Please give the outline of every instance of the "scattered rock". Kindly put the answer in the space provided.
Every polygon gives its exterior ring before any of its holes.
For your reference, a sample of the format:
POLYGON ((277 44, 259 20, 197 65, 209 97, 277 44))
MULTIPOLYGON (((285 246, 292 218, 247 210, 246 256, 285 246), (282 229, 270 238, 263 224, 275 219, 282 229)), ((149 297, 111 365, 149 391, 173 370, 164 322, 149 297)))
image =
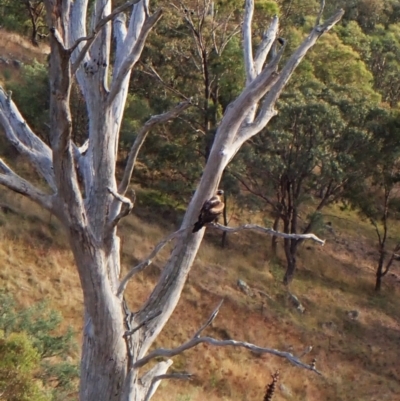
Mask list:
POLYGON ((285 385, 282 382, 279 386, 280 390, 285 397, 287 397, 291 398, 293 395, 292 391, 285 385))
POLYGON ((237 284, 238 288, 244 293, 249 296, 253 296, 254 294, 250 287, 247 284, 247 283, 240 279, 238 279, 237 284))
POLYGON ((20 69, 21 68, 23 64, 20 60, 16 59, 12 60, 12 62, 13 66, 17 69, 20 69))
POLYGON ((329 322, 323 322, 321 325, 323 329, 328 329, 334 331, 336 331, 337 327, 335 323, 331 321, 327 321, 329 322))
POLYGON ((291 302, 296 308, 300 313, 304 313, 305 311, 305 307, 302 305, 297 296, 289 292, 288 293, 288 297, 291 302))
POLYGON ((9 214, 9 213, 13 214, 17 214, 17 211, 10 206, 9 205, 0 203, 0 211, 4 213, 5 214, 9 214))
POLYGON ((356 310, 350 310, 352 311, 347 311, 346 313, 349 318, 353 320, 357 320, 359 318, 360 312, 356 310))

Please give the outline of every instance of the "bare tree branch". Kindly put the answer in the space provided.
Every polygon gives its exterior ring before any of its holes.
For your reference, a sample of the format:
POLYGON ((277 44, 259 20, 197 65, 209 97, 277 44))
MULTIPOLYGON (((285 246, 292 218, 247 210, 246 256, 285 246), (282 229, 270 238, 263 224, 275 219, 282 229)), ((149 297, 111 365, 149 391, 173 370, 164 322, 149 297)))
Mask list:
POLYGON ((39 190, 29 182, 24 179, 18 175, 0 158, 0 184, 8 188, 29 198, 36 203, 48 210, 54 213, 53 206, 53 197, 44 193, 39 190))
POLYGON ((176 107, 169 111, 159 115, 152 116, 143 126, 139 132, 137 137, 134 142, 129 153, 127 164, 125 168, 124 174, 118 189, 119 194, 124 195, 126 192, 130 183, 134 168, 138 154, 151 128, 153 128, 155 125, 164 123, 176 117, 192 105, 190 98, 189 100, 178 104, 176 107))
POLYGON ((133 68, 137 61, 138 61, 142 51, 147 37, 151 30, 161 17, 162 15, 162 10, 159 9, 152 15, 146 18, 142 28, 139 36, 132 50, 129 55, 125 58, 112 82, 110 91, 108 97, 108 104, 110 105, 113 101, 116 96, 119 92, 122 84, 129 71, 133 68))
MULTIPOLYGON (((341 9, 322 26, 315 27, 295 52, 279 75, 276 72, 275 58, 263 70, 226 109, 220 124, 217 130, 207 163, 196 191, 189 205, 182 223, 183 228, 193 224, 205 200, 209 198, 218 186, 225 168, 244 142, 258 131, 244 130, 239 138, 237 135, 247 117, 266 94, 270 101, 270 106, 267 110, 272 110, 280 94, 299 63, 321 35, 339 21, 343 14, 341 9)), ((193 262, 194 257, 201 243, 201 236, 180 236, 170 257, 163 270, 159 281, 138 314, 147 315, 151 309, 162 307, 163 313, 146 327, 146 347, 150 347, 170 317, 180 297, 185 282, 193 262)))
POLYGON ((188 380, 192 378, 194 374, 184 373, 172 373, 168 374, 164 374, 160 375, 154 377, 144 400, 145 401, 149 401, 151 398, 154 392, 154 387, 157 381, 168 379, 188 380))
POLYGON ((89 139, 87 139, 79 148, 75 143, 71 144, 73 145, 73 149, 75 160, 78 161, 80 157, 81 157, 87 152, 89 145, 89 139))
POLYGON ((288 234, 284 233, 268 228, 253 224, 247 224, 237 227, 230 227, 224 226, 220 224, 213 223, 208 226, 210 226, 229 233, 233 233, 245 230, 252 230, 267 234, 284 238, 299 239, 303 240, 308 239, 312 240, 322 245, 325 245, 325 240, 323 240, 311 233, 305 234, 288 234))
POLYGON ((28 158, 42 178, 44 178, 53 191, 56 191, 56 186, 53 168, 52 151, 40 138, 35 135, 26 122, 15 105, 11 98, 11 93, 6 94, 4 90, 0 86, 0 123, 3 127, 7 138, 20 153, 28 158))
MULTIPOLYGON (((264 100, 262 108, 254 122, 246 127, 241 129, 235 141, 236 147, 240 147, 243 143, 262 130, 273 116, 277 114, 273 108, 283 89, 289 80, 295 69, 302 60, 308 51, 315 43, 320 36, 332 28, 342 17, 344 13, 344 10, 340 9, 322 25, 316 25, 309 35, 291 56, 282 70, 279 74, 279 78, 275 81, 264 100)), ((255 82, 264 73, 265 69, 254 81, 255 82)))
POLYGON ((110 222, 109 227, 109 232, 111 232, 117 225, 122 218, 125 217, 130 214, 133 208, 136 197, 136 194, 133 200, 134 201, 132 201, 126 197, 114 191, 110 188, 107 188, 108 190, 118 201, 122 203, 122 206, 120 211, 116 217, 110 222))
POLYGON ((218 313, 220 306, 221 308, 222 301, 212 313, 205 324, 200 328, 190 340, 178 347, 171 349, 166 349, 160 348, 153 351, 144 357, 135 362, 133 366, 135 368, 139 368, 147 364, 151 360, 158 357, 171 357, 179 354, 201 343, 209 344, 215 346, 230 346, 246 348, 257 353, 268 353, 286 359, 296 366, 313 371, 321 376, 321 372, 316 369, 315 363, 308 365, 292 354, 288 352, 281 351, 271 348, 260 347, 247 342, 232 340, 219 340, 209 337, 199 337, 199 334, 212 323, 218 313))
POLYGON ((171 234, 165 239, 158 243, 154 249, 150 254, 147 259, 143 261, 136 266, 131 269, 122 280, 118 289, 117 296, 121 296, 125 289, 129 281, 133 276, 142 271, 152 263, 155 257, 164 247, 168 243, 174 239, 186 230, 186 227, 171 234))
POLYGON ((124 337, 127 337, 132 335, 141 328, 147 323, 161 314, 161 310, 160 310, 151 314, 146 318, 139 324, 134 328, 130 330, 125 332, 124 337))
POLYGON ((254 10, 254 0, 247 0, 245 3, 245 9, 243 25, 242 29, 243 31, 244 60, 245 64, 246 76, 246 85, 253 81, 257 75, 256 74, 254 66, 253 54, 252 43, 252 31, 251 27, 254 10))
POLYGON ((116 48, 119 50, 123 45, 125 41, 127 35, 126 18, 126 14, 122 13, 120 13, 113 21, 113 32, 116 43, 116 48))
POLYGON ((116 8, 112 13, 100 20, 94 29, 92 34, 86 37, 82 37, 76 40, 76 41, 71 47, 68 51, 71 54, 78 47, 81 42, 86 41, 86 43, 80 52, 78 56, 72 66, 72 76, 75 74, 81 63, 85 57, 91 46, 101 30, 107 23, 115 18, 119 14, 123 12, 133 5, 139 2, 141 0, 132 0, 116 8))
POLYGON ((209 318, 203 326, 194 334, 193 338, 199 338, 201 333, 209 326, 211 325, 214 320, 215 320, 224 301, 224 299, 222 299, 218 305, 212 313, 209 318))
POLYGON ((181 92, 164 81, 160 75, 158 73, 153 66, 149 65, 145 65, 151 72, 145 70, 141 70, 141 72, 150 76, 157 79, 165 88, 171 91, 171 92, 185 100, 189 101, 189 98, 186 96, 181 92))
POLYGON ((274 16, 271 22, 270 26, 267 31, 264 35, 262 40, 258 47, 255 58, 254 63, 254 68, 257 75, 261 72, 264 65, 267 57, 276 38, 279 26, 279 18, 276 16, 274 16))
MULTIPOLYGON (((170 358, 166 361, 159 362, 154 366, 139 379, 139 381, 143 388, 144 394, 143 392, 143 397, 145 396, 149 400, 151 399, 158 387, 162 380, 153 380, 158 376, 162 376, 166 373, 173 362, 170 358)), ((122 401, 130 401, 130 397, 125 400, 122 401)), ((134 373, 134 368, 130 370, 134 373)))

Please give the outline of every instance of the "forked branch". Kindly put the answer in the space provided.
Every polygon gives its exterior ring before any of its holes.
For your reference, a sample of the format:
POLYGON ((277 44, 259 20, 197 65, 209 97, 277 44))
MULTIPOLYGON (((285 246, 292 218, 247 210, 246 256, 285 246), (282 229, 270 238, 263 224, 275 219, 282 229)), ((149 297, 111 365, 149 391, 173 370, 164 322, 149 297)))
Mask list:
POLYGON ((53 207, 53 200, 52 196, 46 194, 37 189, 37 188, 14 172, 1 158, 0 160, 0 184, 8 188, 29 198, 49 211, 54 212, 53 207))
POLYGON ((152 65, 146 65, 149 71, 144 70, 146 69, 141 70, 141 72, 153 78, 154 78, 162 85, 167 89, 182 99, 187 101, 191 100, 188 97, 168 83, 161 77, 152 65))
POLYGON ((167 379, 186 380, 190 380, 193 376, 192 374, 186 373, 172 373, 168 374, 164 374, 155 376, 152 380, 151 384, 144 400, 145 401, 149 401, 154 393, 154 388, 157 382, 161 380, 167 379))
POLYGON ((142 146, 151 128, 153 128, 155 125, 162 124, 178 116, 185 110, 191 106, 191 100, 189 100, 178 104, 175 108, 165 113, 158 115, 153 116, 147 121, 139 132, 137 137, 135 140, 129 153, 127 164, 125 168, 124 174, 121 182, 118 189, 119 194, 124 195, 128 188, 133 172, 137 157, 142 146))
POLYGON ((320 375, 322 374, 316 368, 314 360, 310 365, 303 362, 297 357, 288 352, 281 351, 271 348, 260 347, 247 342, 232 340, 219 340, 209 337, 200 337, 201 332, 205 330, 212 323, 216 317, 223 302, 221 302, 212 313, 205 324, 196 332, 192 338, 182 345, 176 348, 168 349, 159 348, 151 352, 146 356, 134 363, 133 368, 139 368, 145 365, 150 361, 158 357, 172 357, 192 348, 201 343, 209 344, 215 346, 227 346, 242 347, 257 353, 267 353, 286 359, 294 365, 314 372, 320 375))
MULTIPOLYGON (((240 130, 235 140, 234 145, 237 149, 246 141, 261 131, 275 114, 274 110, 274 106, 284 88, 288 82, 294 71, 307 53, 307 52, 325 32, 329 31, 343 16, 345 10, 339 9, 333 16, 320 25, 316 25, 308 36, 287 61, 283 69, 280 71, 278 79, 274 82, 269 91, 262 94, 263 97, 267 93, 260 111, 253 123, 240 130)), ((246 89, 248 91, 251 87, 265 72, 269 67, 268 65, 261 73, 246 89)), ((254 99, 258 102, 260 99, 254 99)))
POLYGON ((71 54, 78 47, 81 42, 86 41, 85 45, 84 45, 72 66, 72 76, 75 74, 81 63, 84 59, 91 46, 103 27, 110 21, 114 19, 117 15, 123 12, 140 1, 141 0, 131 0, 126 3, 116 8, 107 16, 101 19, 96 26, 90 36, 78 38, 68 51, 71 54))

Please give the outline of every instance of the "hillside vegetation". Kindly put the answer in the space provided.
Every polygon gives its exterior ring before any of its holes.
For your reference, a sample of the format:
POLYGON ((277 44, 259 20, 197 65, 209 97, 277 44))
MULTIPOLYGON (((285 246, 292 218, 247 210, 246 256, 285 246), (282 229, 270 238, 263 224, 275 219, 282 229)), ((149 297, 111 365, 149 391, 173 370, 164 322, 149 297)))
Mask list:
MULTIPOLYGON (((327 230, 319 234, 328 241, 323 247, 309 242, 301 246, 299 271, 290 288, 305 308, 304 314, 299 312, 288 297, 286 287, 280 284, 285 270, 283 254, 272 260, 270 252, 270 238, 259 234, 245 233, 230 235, 226 249, 220 248, 220 235, 210 231, 201 249, 177 310, 156 345, 166 347, 177 346, 189 338, 205 321, 221 299, 225 301, 218 317, 207 333, 221 339, 234 338, 302 355, 310 345, 314 348, 302 358, 307 362, 315 358, 323 377, 296 367, 276 357, 256 355, 241 349, 218 349, 201 345, 174 359, 174 370, 192 372, 196 376, 189 382, 168 381, 154 399, 162 401, 167 393, 170 400, 262 400, 264 389, 274 371, 280 370, 280 379, 274 400, 397 400, 400 393, 399 374, 400 314, 398 304, 400 289, 400 272, 396 265, 379 295, 373 291, 376 256, 373 231, 367 222, 362 222, 355 213, 344 213, 333 207, 326 212, 333 224, 335 235, 327 230), (246 295, 237 288, 237 279, 243 279, 253 291, 253 296, 246 295), (358 311, 358 317, 354 318, 350 311, 358 311)), ((70 325, 80 334, 82 327, 82 296, 74 263, 63 233, 56 220, 20 196, 3 191, 0 196, 1 246, 2 270, 0 276, 0 286, 14 294, 22 307, 44 299, 64 316, 63 329, 70 325)), ((148 209, 145 204, 137 209, 142 217, 130 216, 122 226, 121 233, 124 249, 124 269, 136 264, 150 253, 156 243, 166 237, 175 225, 173 221, 157 218, 157 224, 150 216, 162 213, 156 208, 148 209), (130 244, 138 244, 134 256, 130 251, 130 244)), ((153 265, 131 283, 127 294, 133 308, 146 298, 159 274, 159 269, 168 254, 167 248, 159 256, 153 265)), ((247 216, 243 213, 231 216, 235 222, 258 222, 258 215, 247 216)), ((139 200, 146 194, 140 191, 139 200)))
MULTIPOLYGON (((288 286, 283 284, 288 262, 282 240, 278 240, 275 254, 271 237, 253 232, 230 233, 223 248, 220 233, 209 227, 177 309, 156 343, 158 347, 175 347, 190 339, 223 298, 224 302, 217 318, 206 333, 221 339, 236 339, 293 353, 309 364, 314 358, 321 375, 290 365, 288 361, 269 355, 259 355, 240 348, 215 348, 203 344, 173 359, 172 371, 194 373, 191 381, 165 380, 153 400, 191 401, 216 400, 262 401, 272 374, 279 370, 280 376, 273 400, 320 401, 397 401, 400 397, 400 262, 396 260, 383 278, 381 292, 374 291, 377 265, 380 254, 390 255, 399 242, 398 167, 398 143, 390 142, 398 136, 398 84, 396 51, 400 39, 396 14, 379 9, 383 22, 374 20, 371 13, 348 14, 344 24, 325 40, 300 68, 299 75, 282 100, 280 114, 272 127, 244 149, 226 175, 222 184, 228 193, 227 223, 232 226, 248 223, 272 226, 276 219, 276 185, 287 188, 287 177, 294 171, 312 171, 296 200, 297 232, 311 231, 327 241, 323 247, 308 240, 298 245, 296 271, 288 286), (382 230, 386 222, 389 227, 385 244, 378 244, 376 229, 382 230), (391 48, 389 63, 380 65, 378 54, 386 54, 385 45, 391 48), (325 178, 334 178, 338 191, 329 193, 322 208, 319 204, 333 184, 325 178), (382 203, 386 189, 390 191, 391 205, 382 203), (311 149, 314 158, 311 165, 303 162, 311 149), (247 294, 238 287, 238 279, 249 286, 247 294), (327 159, 333 150, 344 158, 327 159), (344 63, 348 68, 346 75, 340 68, 344 63), (302 308, 298 307, 293 295, 300 301, 302 308), (380 157, 385 149, 389 157, 380 157)), ((206 116, 197 110, 151 133, 141 157, 134 185, 137 195, 134 213, 125 219, 119 229, 123 247, 122 269, 126 271, 147 257, 157 244, 178 227, 222 111, 237 94, 241 84, 242 65, 236 61, 241 41, 235 37, 219 60, 209 59, 210 69, 221 85, 216 91, 221 96, 205 98, 206 116)), ((21 196, 2 188, 0 192, 0 288, 13 294, 22 309, 44 299, 64 317, 58 332, 64 333, 70 325, 75 329, 78 344, 83 328, 83 302, 79 279, 66 236, 56 218, 21 196)), ((33 46, 19 35, 0 29, 0 56, 21 61, 24 66, 0 63, 0 84, 13 91, 13 99, 20 104, 31 125, 46 139, 48 134, 44 117, 48 111, 45 86, 47 45, 33 46)), ((202 74, 188 77, 182 73, 182 62, 192 37, 181 36, 182 25, 172 34, 167 47, 160 37, 169 29, 167 23, 157 28, 146 49, 145 60, 152 59, 175 92, 191 89, 202 94, 202 74), (170 44, 181 38, 179 52, 170 44)), ((140 89, 128 95, 128 107, 121 135, 123 149, 119 158, 122 167, 137 129, 148 116, 161 111, 177 99, 166 95, 165 85, 158 88, 165 95, 160 97, 148 89, 156 87, 154 78, 142 68, 131 79, 140 89)), ((172 248, 170 243, 157 257, 153 264, 130 283, 125 295, 131 310, 135 311, 149 295, 172 248)), ((0 153, 21 175, 42 185, 23 158, 19 157, 11 146, 1 139, 0 153)), ((295 14, 288 14, 282 31, 293 47, 310 24, 306 17, 299 23, 295 14)), ((74 140, 81 144, 86 124, 80 92, 75 91, 74 140)), ((264 1, 258 7, 268 15, 277 12, 284 2, 264 1)), ((305 16, 314 14, 314 2, 295 4, 305 16)), ((80 354, 77 350, 68 355, 69 360, 78 363, 80 354)), ((364 1, 364 11, 374 4, 389 3, 364 1)), ((287 230, 283 218, 278 228, 287 230)), ((77 399, 74 390, 69 399, 77 399)))

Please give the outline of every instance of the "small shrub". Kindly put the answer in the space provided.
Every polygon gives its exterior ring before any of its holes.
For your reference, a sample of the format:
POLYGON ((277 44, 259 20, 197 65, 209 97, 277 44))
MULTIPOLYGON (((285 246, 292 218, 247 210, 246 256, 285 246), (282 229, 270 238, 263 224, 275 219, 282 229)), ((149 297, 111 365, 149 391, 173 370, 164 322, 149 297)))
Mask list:
POLYGON ((73 338, 74 333, 71 328, 67 329, 66 333, 62 335, 55 335, 54 332, 59 328, 62 318, 58 312, 51 310, 46 302, 40 302, 22 310, 18 310, 14 298, 8 293, 0 290, 0 354, 3 358, 3 352, 8 352, 8 356, 4 361, 0 361, 0 394, 4 391, 11 391, 9 386, 18 387, 21 395, 16 398, 4 398, 8 401, 40 400, 58 400, 75 391, 79 372, 78 367, 66 359, 77 348, 73 338), (47 385, 43 386, 47 392, 39 390, 34 381, 28 378, 35 374, 47 385), (7 379, 7 368, 12 363, 19 372, 11 372, 12 380, 7 379), (24 393, 31 394, 23 399, 24 393), (32 388, 27 385, 32 382, 32 388), (20 353, 22 360, 18 359, 20 353), (17 355, 13 355, 13 349, 17 355))

